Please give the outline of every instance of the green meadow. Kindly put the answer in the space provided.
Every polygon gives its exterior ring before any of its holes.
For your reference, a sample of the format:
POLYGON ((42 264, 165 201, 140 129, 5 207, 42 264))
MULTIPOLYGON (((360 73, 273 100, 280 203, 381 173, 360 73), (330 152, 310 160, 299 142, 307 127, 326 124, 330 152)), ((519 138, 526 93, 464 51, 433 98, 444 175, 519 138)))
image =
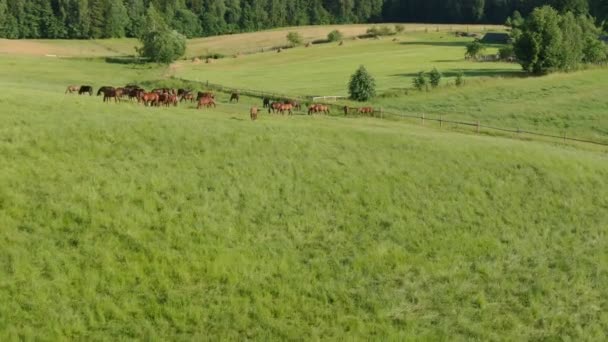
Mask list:
MULTIPOLYGON (((227 104, 227 94, 220 94, 217 109, 196 110, 193 103, 170 108, 147 108, 135 103, 104 104, 98 96, 63 95, 67 84, 115 85, 172 82, 170 75, 231 85, 304 94, 341 90, 357 58, 338 55, 350 49, 359 55, 375 46, 405 50, 384 55, 394 63, 369 64, 383 90, 410 86, 408 74, 463 55, 461 41, 440 45, 409 45, 385 40, 352 42, 339 46, 316 46, 222 60, 212 64, 164 66, 108 64, 101 59, 72 59, 0 55, 0 340, 299 340, 603 340, 608 330, 608 237, 608 151, 604 148, 476 134, 408 121, 355 117, 262 114, 258 122, 249 121, 249 107, 261 101, 245 97, 240 104, 227 104), (316 70, 329 63, 335 53, 334 68, 316 70), (288 75, 271 72, 273 64, 288 75)), ((468 68, 467 86, 458 89, 446 86, 429 93, 380 98, 373 103, 397 110, 451 115, 514 126, 526 122, 544 131, 566 124, 578 133, 606 139, 605 98, 594 89, 605 86, 604 69, 538 78, 485 78, 496 72, 518 73, 515 64, 445 62, 446 70, 468 68), (553 111, 563 123, 544 120, 553 111), (473 76, 473 69, 496 69, 473 76)), ((415 33, 401 42, 427 38, 415 33)))

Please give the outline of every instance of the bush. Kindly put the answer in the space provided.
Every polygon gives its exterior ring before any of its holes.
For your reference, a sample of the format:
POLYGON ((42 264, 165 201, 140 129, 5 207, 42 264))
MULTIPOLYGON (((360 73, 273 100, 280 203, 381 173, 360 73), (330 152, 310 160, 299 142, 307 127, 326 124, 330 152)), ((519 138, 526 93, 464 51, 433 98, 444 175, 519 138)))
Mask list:
POLYGON ((303 37, 297 32, 289 32, 286 37, 289 43, 294 46, 301 45, 303 42, 303 37))
POLYGON ((455 85, 459 87, 463 86, 465 82, 464 79, 464 73, 461 71, 459 71, 456 75, 455 85))
POLYGON ((485 46, 478 40, 480 39, 475 39, 474 41, 466 45, 466 49, 465 58, 468 58, 477 59, 481 53, 485 50, 485 46))
POLYGON ((418 73, 418 74, 413 80, 413 84, 414 88, 418 89, 419 91, 426 90, 428 91, 428 82, 425 73, 422 71, 418 73))
POLYGON ((334 30, 328 34, 327 39, 330 42, 334 42, 341 41, 343 38, 343 34, 338 30, 334 30))
POLYGON ((515 56, 514 49, 512 45, 508 45, 499 49, 499 55, 501 60, 507 60, 515 56))
POLYGON ((383 26, 379 27, 374 26, 366 30, 367 35, 374 36, 385 36, 394 34, 391 29, 391 28, 387 26, 383 26))
POLYGON ((364 66, 360 66, 358 70, 352 75, 348 86, 349 90, 350 98, 357 101, 367 101, 375 96, 376 96, 375 83, 374 79, 367 71, 364 66))
POLYGON ((401 33, 405 31, 405 26, 401 24, 396 24, 394 28, 396 33, 401 33))
POLYGON ((434 69, 429 73, 429 81, 432 87, 435 88, 438 86, 439 86, 442 76, 442 75, 436 68, 432 68, 434 69))

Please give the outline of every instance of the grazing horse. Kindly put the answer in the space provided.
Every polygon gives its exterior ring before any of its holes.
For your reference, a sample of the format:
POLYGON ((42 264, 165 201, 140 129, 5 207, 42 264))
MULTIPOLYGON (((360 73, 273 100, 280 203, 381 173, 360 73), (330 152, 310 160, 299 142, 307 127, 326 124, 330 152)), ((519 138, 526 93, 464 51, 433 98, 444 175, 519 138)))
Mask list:
POLYGON ((115 102, 119 102, 120 100, 121 93, 117 90, 112 88, 113 89, 107 89, 103 91, 104 96, 103 98, 103 102, 109 102, 113 98, 115 102))
POLYGON ((294 108, 292 104, 281 104, 279 108, 279 112, 283 115, 286 113, 284 112, 288 112, 289 115, 292 115, 293 113, 293 108, 294 108))
POLYGON ((168 97, 166 101, 166 105, 167 107, 171 105, 172 105, 175 107, 177 107, 178 103, 178 96, 174 94, 168 94, 168 97))
POLYGON ((264 97, 263 100, 263 108, 267 108, 269 107, 271 102, 270 98, 268 98, 264 97))
POLYGON ((215 95, 213 93, 209 92, 198 92, 198 94, 196 100, 198 101, 204 98, 208 98, 215 99, 215 95))
POLYGON ((300 103, 294 100, 288 100, 283 103, 288 104, 289 104, 293 106, 293 109, 297 110, 301 110, 302 107, 300 103))
POLYGON ((93 95, 93 88, 92 86, 85 85, 81 86, 77 93, 80 95, 87 93, 91 96, 93 95))
POLYGON ((272 102, 268 107, 268 111, 269 113, 273 113, 280 112, 280 109, 283 104, 280 102, 272 102))
POLYGON ((252 121, 253 121, 257 120, 258 114, 258 108, 254 106, 250 108, 250 117, 252 121))
POLYGON ((239 102, 239 98, 240 98, 238 93, 232 93, 230 99, 229 103, 230 102, 231 104, 234 99, 237 103, 239 102))
POLYGON ((359 114, 374 114, 374 109, 371 107, 363 107, 358 110, 359 114))
POLYGON ((203 107, 207 107, 208 108, 212 106, 215 108, 216 106, 214 99, 210 97, 203 97, 198 100, 198 104, 197 109, 199 109, 203 107))
POLYGON ((195 100, 194 95, 192 92, 188 92, 181 95, 181 97, 180 102, 184 101, 184 100, 192 102, 196 101, 195 100))
POLYGON ((139 95, 139 101, 142 103, 146 106, 154 106, 158 104, 159 99, 159 95, 157 93, 149 92, 151 93, 146 93, 142 91, 139 95))
POLYGON ((80 87, 75 85, 71 85, 69 86, 68 86, 65 92, 65 94, 72 94, 79 91, 80 89, 80 87))
POLYGON ((309 107, 308 114, 311 115, 313 114, 311 113, 319 113, 330 114, 330 111, 328 106, 319 104, 314 104, 310 106, 309 107))
POLYGON ((100 88, 97 93, 97 96, 100 96, 102 94, 106 94, 104 93, 108 90, 115 90, 115 88, 110 86, 104 86, 100 88))

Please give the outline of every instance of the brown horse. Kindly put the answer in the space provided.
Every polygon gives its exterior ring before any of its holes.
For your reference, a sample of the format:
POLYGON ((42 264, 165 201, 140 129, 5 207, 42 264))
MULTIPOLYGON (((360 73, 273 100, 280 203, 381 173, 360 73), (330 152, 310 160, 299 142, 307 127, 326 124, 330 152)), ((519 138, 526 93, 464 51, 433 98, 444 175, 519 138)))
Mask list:
POLYGON ((295 110, 301 110, 301 104, 298 102, 294 100, 288 100, 283 103, 287 104, 291 104, 295 110))
POLYGON ((102 94, 106 94, 104 93, 108 90, 115 90, 115 88, 110 86, 104 86, 100 88, 97 93, 97 96, 100 96, 102 94))
POLYGON ((80 89, 80 87, 75 85, 71 85, 69 86, 68 86, 65 92, 65 94, 72 94, 79 91, 80 89))
POLYGON ((359 114, 374 114, 374 108, 370 107, 363 107, 358 110, 359 114))
POLYGON ((231 104, 234 99, 238 104, 240 98, 238 93, 232 93, 230 99, 229 103, 230 102, 231 104))
POLYGON ((258 108, 254 106, 250 108, 250 117, 252 121, 253 121, 257 120, 258 114, 258 108))
POLYGON ((213 93, 209 92, 198 92, 198 94, 196 100, 198 101, 204 98, 208 98, 215 99, 215 95, 213 93))
POLYGON ((319 104, 314 104, 310 106, 309 107, 308 114, 311 115, 314 113, 319 113, 330 114, 330 111, 328 106, 319 104))
POLYGON ((146 106, 154 106, 158 104, 159 99, 159 95, 157 93, 149 92, 151 93, 140 92, 140 96, 138 100, 146 106))
POLYGON ((178 96, 174 94, 169 94, 168 97, 166 104, 168 106, 172 105, 175 107, 177 107, 178 103, 178 96))
POLYGON ((281 104, 279 110, 279 112, 283 115, 286 113, 284 112, 288 112, 289 115, 292 115, 293 113, 293 105, 291 104, 281 104))
POLYGON ((103 98, 103 102, 110 102, 112 98, 115 102, 119 102, 120 100, 121 92, 113 88, 111 89, 105 89, 103 92, 104 97, 103 98))
POLYGON ((268 111, 269 113, 273 113, 280 112, 281 107, 283 104, 279 102, 272 102, 268 107, 268 111))
POLYGON ((184 101, 184 100, 192 102, 196 101, 195 100, 194 94, 192 92, 188 92, 181 95, 181 97, 180 102, 184 101))
POLYGON ((212 106, 215 108, 216 106, 214 99, 210 97, 203 97, 198 100, 198 104, 197 109, 199 109, 203 107, 207 107, 208 108, 212 106))

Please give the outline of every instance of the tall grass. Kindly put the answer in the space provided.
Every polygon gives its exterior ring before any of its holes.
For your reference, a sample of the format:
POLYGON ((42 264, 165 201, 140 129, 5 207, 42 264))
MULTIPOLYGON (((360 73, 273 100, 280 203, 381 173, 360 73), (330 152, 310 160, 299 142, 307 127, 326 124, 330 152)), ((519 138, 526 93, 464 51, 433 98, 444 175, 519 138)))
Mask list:
POLYGON ((290 118, 264 115, 255 123, 247 119, 247 106, 220 105, 217 110, 146 108, 133 104, 103 104, 98 97, 63 96, 63 84, 85 78, 96 84, 154 77, 158 71, 93 64, 53 64, 55 73, 26 61, 0 69, 0 228, 0 339, 172 340, 227 339, 357 339, 602 340, 607 328, 608 240, 604 234, 608 221, 608 161, 605 154, 546 144, 442 132, 398 122, 295 116, 290 118), (21 82, 21 74, 41 77, 34 82, 21 82))

